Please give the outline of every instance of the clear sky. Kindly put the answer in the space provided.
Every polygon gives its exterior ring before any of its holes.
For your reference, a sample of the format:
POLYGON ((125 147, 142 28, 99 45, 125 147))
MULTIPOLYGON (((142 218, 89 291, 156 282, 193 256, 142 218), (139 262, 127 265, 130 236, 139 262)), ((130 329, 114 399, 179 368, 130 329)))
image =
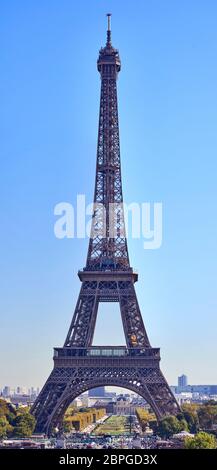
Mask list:
MULTIPOLYGON (((217 233, 216 202, 217 96, 217 4, 215 0, 135 0, 85 0, 75 1, 65 0, 3 1, 1 5, 0 28, 1 57, 0 62, 0 100, 1 104, 0 131, 1 170, 0 174, 1 210, 1 282, 1 337, 0 341, 1 359, 0 385, 42 386, 52 367, 52 347, 63 345, 80 287, 76 272, 85 265, 88 240, 59 240, 54 237, 54 206, 63 200, 75 204, 77 194, 85 194, 89 203, 93 198, 100 85, 96 62, 99 48, 105 43, 106 13, 112 11, 112 35, 114 47, 119 48, 122 65, 118 83, 123 189, 126 202, 163 201, 163 246, 157 250, 143 250, 143 240, 129 240, 131 265, 139 271, 139 281, 136 288, 145 323, 152 345, 161 347, 162 369, 170 383, 174 384, 181 373, 187 374, 191 383, 217 383, 216 359, 217 351, 216 237, 217 233)), ((114 327, 111 317, 116 313, 109 310, 104 318, 100 317, 95 342, 108 344, 121 342, 122 334, 118 320, 114 327)))

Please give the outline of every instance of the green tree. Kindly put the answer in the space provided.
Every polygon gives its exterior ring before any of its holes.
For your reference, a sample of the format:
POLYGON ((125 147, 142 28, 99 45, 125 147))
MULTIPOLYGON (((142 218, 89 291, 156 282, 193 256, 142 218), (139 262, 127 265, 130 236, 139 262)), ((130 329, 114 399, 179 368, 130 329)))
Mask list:
POLYGON ((206 433, 207 432, 198 432, 200 433, 196 434, 194 438, 186 438, 184 444, 186 449, 216 449, 217 447, 217 441, 214 435, 206 433))
POLYGON ((9 403, 2 399, 0 399, 0 417, 6 416, 5 417, 8 419, 13 420, 16 415, 16 411, 14 407, 9 403))
POLYGON ((13 430, 13 428, 9 423, 6 417, 7 416, 1 416, 0 419, 0 439, 8 437, 12 432, 13 430))
POLYGON ((8 413, 8 404, 5 400, 1 399, 0 400, 0 417, 6 416, 8 413))
POLYGON ((198 416, 196 411, 190 410, 183 410, 183 416, 186 422, 187 422, 188 428, 191 433, 195 433, 198 432, 199 428, 199 421, 198 416))
POLYGON ((155 421, 156 424, 156 418, 154 414, 141 407, 137 407, 135 411, 137 417, 140 425, 143 431, 145 431, 146 426, 151 422, 155 421))
POLYGON ((16 415, 16 411, 12 405, 6 401, 7 400, 0 399, 0 438, 4 438, 9 437, 12 433, 13 429, 12 424, 14 419, 16 415))
POLYGON ((206 429, 212 429, 213 425, 213 424, 217 424, 217 408, 216 404, 215 406, 209 404, 205 404, 200 407, 198 411, 198 415, 200 426, 201 428, 206 429))
POLYGON ((68 432, 72 431, 72 423, 71 425, 70 421, 64 421, 63 424, 63 429, 65 433, 70 433, 68 432))
POLYGON ((13 435, 17 437, 27 437, 31 436, 34 430, 35 426, 35 418, 28 412, 26 412, 26 413, 18 415, 15 419, 13 423, 14 427, 14 430, 13 435))
POLYGON ((158 425, 157 430, 157 434, 164 438, 168 438, 177 433, 183 430, 187 430, 188 428, 186 421, 183 418, 179 419, 177 417, 173 416, 167 416, 161 420, 158 425))

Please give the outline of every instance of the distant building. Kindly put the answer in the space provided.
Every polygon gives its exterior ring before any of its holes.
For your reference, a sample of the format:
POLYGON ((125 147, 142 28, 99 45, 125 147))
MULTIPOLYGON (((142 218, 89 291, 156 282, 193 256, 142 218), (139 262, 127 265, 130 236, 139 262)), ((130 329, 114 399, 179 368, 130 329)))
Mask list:
POLYGON ((32 404, 33 404, 34 401, 30 395, 24 394, 17 394, 11 397, 11 403, 15 405, 16 406, 25 405, 23 406, 28 406, 32 404))
POLYGON ((118 397, 116 402, 114 405, 114 413, 118 415, 128 415, 135 414, 135 408, 138 406, 132 403, 130 400, 123 396, 119 396, 121 397, 118 397))
MULTIPOLYGON (((179 385, 177 386, 171 386, 171 391, 172 389, 173 393, 177 394, 185 392, 192 393, 197 393, 200 395, 213 396, 217 395, 217 385, 187 385, 189 384, 183 385, 185 382, 186 384, 185 380, 179 380, 179 385)), ((182 377, 186 377, 187 376, 182 376, 178 378, 181 379, 182 377)))
POLYGON ((11 390, 9 386, 4 386, 2 394, 4 397, 9 397, 11 394, 11 390))
POLYGON ((217 394, 217 385, 193 385, 191 386, 190 387, 192 392, 196 392, 205 394, 209 395, 213 395, 217 394))
POLYGON ((180 406, 181 405, 185 403, 191 403, 193 400, 193 394, 190 392, 180 392, 182 393, 175 394, 176 399, 180 406))
POLYGON ((114 414, 114 409, 115 403, 111 401, 110 402, 106 401, 104 402, 101 400, 99 400, 95 402, 94 407, 94 408, 98 409, 101 408, 105 408, 107 414, 114 414))
POLYGON ((94 408, 105 408, 107 414, 128 415, 135 414, 135 410, 138 405, 135 401, 130 399, 130 398, 123 395, 120 395, 117 399, 116 401, 107 401, 104 397, 104 401, 99 399, 94 404, 94 408))
POLYGON ((78 397, 74 399, 71 405, 76 408, 78 408, 82 406, 82 401, 80 397, 78 397))
POLYGON ((98 387, 90 390, 88 392, 88 396, 91 397, 105 397, 105 388, 103 385, 102 387, 98 387))
POLYGON ((117 393, 116 392, 106 391, 105 392, 105 397, 107 397, 111 398, 111 399, 116 397, 117 395, 117 393))
POLYGON ((79 397, 81 401, 83 407, 88 407, 92 406, 91 399, 87 396, 89 395, 85 393, 79 396, 79 397))
POLYGON ((178 379, 178 386, 179 388, 183 388, 187 387, 188 383, 188 379, 186 375, 182 374, 184 375, 179 376, 178 379))

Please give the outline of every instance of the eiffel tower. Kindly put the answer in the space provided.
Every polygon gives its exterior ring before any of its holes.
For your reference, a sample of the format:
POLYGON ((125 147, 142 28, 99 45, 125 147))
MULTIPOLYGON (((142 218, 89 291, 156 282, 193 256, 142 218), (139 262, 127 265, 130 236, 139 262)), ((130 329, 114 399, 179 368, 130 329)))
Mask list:
POLYGON ((124 222, 120 154, 117 91, 117 78, 121 68, 119 53, 111 44, 111 34, 110 13, 108 16, 107 41, 105 47, 100 49, 97 67, 101 77, 101 89, 94 202, 94 210, 92 220, 92 226, 86 265, 78 274, 82 284, 70 327, 63 348, 54 348, 54 367, 41 392, 35 402, 31 410, 36 419, 36 432, 43 432, 50 435, 54 428, 61 429, 63 417, 67 408, 76 397, 89 389, 101 386, 119 386, 137 393, 149 403, 158 420, 167 414, 176 414, 180 409, 159 367, 160 357, 160 349, 151 347, 144 325, 134 286, 138 276, 130 266, 124 222), (126 346, 92 346, 99 302, 119 302, 121 315, 126 342, 126 346))

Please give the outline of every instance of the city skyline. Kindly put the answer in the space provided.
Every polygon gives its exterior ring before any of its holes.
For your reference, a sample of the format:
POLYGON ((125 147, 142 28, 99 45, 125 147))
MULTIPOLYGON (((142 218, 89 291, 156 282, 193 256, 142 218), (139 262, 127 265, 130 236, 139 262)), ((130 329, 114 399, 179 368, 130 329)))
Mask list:
MULTIPOLYGON (((38 392, 40 389, 41 388, 37 386, 27 385, 20 385, 14 384, 16 385, 6 384, 0 385, 0 389, 2 392, 5 387, 9 387, 11 390, 12 391, 16 393, 16 391, 19 387, 22 390, 29 390, 38 392)), ((129 389, 116 386, 115 387, 109 386, 105 386, 103 387, 107 390, 105 391, 116 391, 120 393, 121 393, 120 390, 124 390, 126 392, 133 393, 135 393, 130 390, 129 389)), ((196 383, 190 382, 191 383, 187 385, 189 386, 196 385, 202 385, 200 386, 207 385, 215 385, 216 387, 216 384, 200 383, 196 383)), ((177 377, 177 379, 176 383, 170 383, 169 385, 173 387, 174 386, 179 387, 178 381, 179 377, 177 377)), ((87 392, 84 393, 88 393, 88 390, 87 392)))
MULTIPOLYGON (((212 64, 214 25, 211 12, 196 3, 171 9, 169 16, 160 8, 145 6, 139 1, 136 12, 126 1, 125 12, 113 2, 108 5, 113 12, 113 31, 114 45, 119 47, 125 70, 118 83, 124 194, 127 200, 163 200, 164 214, 164 229, 163 246, 157 251, 143 251, 141 240, 129 240, 131 264, 140 271, 137 291, 143 315, 153 347, 161 347, 162 369, 171 385, 183 368, 194 383, 215 383, 216 329, 215 258, 212 249, 214 245, 215 173, 214 149, 216 144, 215 127, 216 106, 215 81, 216 70, 212 64), (185 37, 182 30, 185 17, 195 13, 193 6, 197 9, 197 22, 185 24, 185 37), (168 44, 173 28, 177 28, 176 45, 168 44), (206 37, 206 46, 200 37, 200 27, 206 37), (138 74, 134 77, 134 60, 137 64, 138 74), (147 28, 142 28, 141 13, 147 28), (140 45, 146 49, 141 57, 140 45), (131 12, 134 16, 134 23, 130 22, 131 12), (141 165, 141 172, 136 167, 136 162, 141 165), (197 269, 198 258, 202 270, 197 269), (205 56, 209 45, 210 56, 205 56), (129 91, 134 84, 134 95, 129 91), (160 35, 160 26, 166 34, 160 35), (204 132, 198 136, 200 127, 204 132), (201 222, 205 215, 206 223, 201 222)), ((56 2, 52 2, 53 21, 48 26, 50 35, 55 38, 54 45, 47 39, 47 24, 40 22, 41 14, 48 7, 32 7, 24 11, 24 3, 20 2, 19 8, 10 16, 9 7, 3 6, 6 17, 2 33, 9 41, 10 66, 3 74, 5 93, 4 99, 6 118, 4 125, 3 152, 9 157, 3 161, 6 178, 2 184, 4 205, 9 194, 11 202, 3 215, 3 225, 9 228, 7 233, 2 232, 3 257, 2 286, 3 335, 1 345, 1 356, 7 352, 1 372, 3 383, 30 381, 41 387, 52 367, 51 348, 63 344, 79 289, 76 271, 84 266, 88 240, 56 240, 53 233, 53 207, 61 200, 71 201, 82 192, 92 201, 97 119, 99 99, 99 84, 95 69, 96 50, 100 48, 104 37, 104 25, 102 18, 107 9, 108 1, 94 9, 85 1, 75 8, 68 4, 60 10, 56 2), (76 58, 81 69, 78 75, 72 56, 74 43, 78 49, 76 58), (22 12, 23 18, 12 34, 11 27, 22 12), (78 92, 81 88, 90 90, 84 100, 78 92), (30 29, 34 26, 38 42, 32 38, 30 29), (18 83, 17 92, 13 88, 15 78, 18 83), (26 44, 26 36, 31 38, 30 44, 26 44), (78 31, 82 24, 85 32, 78 31), (84 106, 87 97, 88 109, 84 106), (83 125, 85 135, 80 131, 83 125)), ((109 334, 115 344, 120 344, 123 337, 119 319, 114 310, 116 328, 111 330, 108 309, 99 320, 95 340, 97 344, 107 343, 109 334)))

